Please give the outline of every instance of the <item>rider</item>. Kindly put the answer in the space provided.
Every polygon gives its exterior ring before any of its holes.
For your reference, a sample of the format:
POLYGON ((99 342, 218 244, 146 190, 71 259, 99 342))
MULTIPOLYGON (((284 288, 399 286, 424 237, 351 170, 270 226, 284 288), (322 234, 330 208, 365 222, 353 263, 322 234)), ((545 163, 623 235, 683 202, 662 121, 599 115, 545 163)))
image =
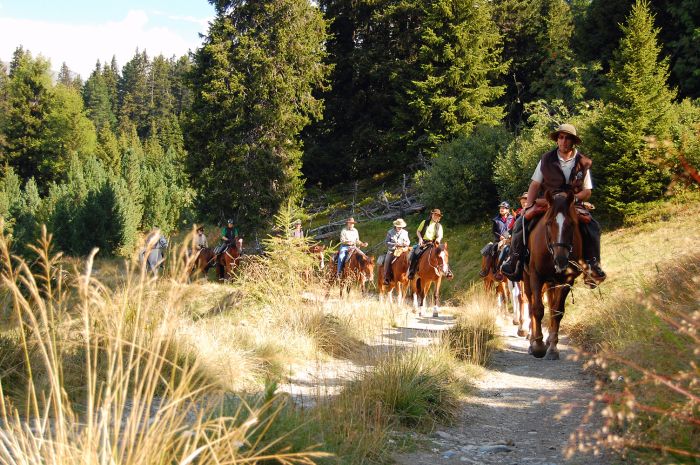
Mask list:
POLYGON ((223 227, 221 231, 221 239, 222 243, 218 246, 215 252, 218 254, 223 252, 229 248, 235 241, 235 238, 239 236, 238 228, 234 226, 234 222, 233 219, 227 219, 227 226, 223 227))
POLYGON ((302 228, 302 224, 301 220, 297 219, 291 224, 295 227, 294 228, 291 233, 291 237, 294 238, 298 239, 302 239, 304 238, 304 234, 302 228))
POLYGON ((208 242, 204 226, 199 226, 196 230, 197 234, 195 238, 195 247, 197 251, 201 251, 203 249, 208 248, 208 242))
MULTIPOLYGON (((510 205, 505 200, 499 204, 499 214, 492 219, 492 231, 494 239, 492 243, 489 243, 490 247, 484 248, 485 252, 484 255, 489 255, 490 259, 485 261, 486 269, 482 268, 479 274, 482 277, 486 277, 489 271, 489 267, 493 267, 497 268, 497 255, 500 243, 510 236, 510 231, 513 225, 514 219, 510 212, 510 205)), ((496 280, 499 280, 503 277, 495 273, 496 280)))
POLYGON ((443 229, 440 223, 442 216, 440 209, 432 209, 430 218, 421 222, 417 229, 418 244, 413 249, 410 259, 409 273, 408 278, 413 280, 422 253, 427 249, 429 244, 439 245, 443 238, 443 229))
POLYGON ((349 247, 358 247, 356 246, 366 247, 368 244, 359 240, 359 231, 354 228, 355 221, 353 217, 349 217, 346 222, 346 227, 341 230, 340 237, 340 245, 337 262, 337 276, 339 279, 348 254, 349 247))
POLYGON ((513 228, 514 228, 515 222, 524 212, 524 209, 527 202, 527 191, 525 191, 519 198, 520 208, 516 209, 514 213, 514 219, 509 228, 509 232, 513 233, 512 232, 513 228))
POLYGON ((384 277, 383 281, 385 285, 389 285, 392 278, 392 266, 391 268, 392 258, 396 247, 406 247, 410 246, 410 239, 406 230, 405 231, 406 224, 404 220, 399 218, 393 222, 393 227, 388 231, 385 239, 388 249, 384 261, 384 277))
MULTIPOLYGON (((536 168, 528 191, 525 209, 532 207, 537 197, 541 197, 544 190, 552 190, 573 189, 577 204, 587 201, 590 197, 593 186, 590 171, 592 161, 574 147, 582 142, 572 124, 562 124, 549 137, 557 143, 557 148, 543 154, 536 168)), ((583 257, 587 264, 585 279, 586 283, 593 287, 605 280, 606 276, 600 265, 600 225, 592 218, 590 223, 579 222, 583 245, 583 257)), ((521 258, 525 250, 523 238, 523 221, 522 217, 517 221, 513 230, 511 254, 502 267, 503 273, 514 281, 521 280, 523 265, 521 258)))

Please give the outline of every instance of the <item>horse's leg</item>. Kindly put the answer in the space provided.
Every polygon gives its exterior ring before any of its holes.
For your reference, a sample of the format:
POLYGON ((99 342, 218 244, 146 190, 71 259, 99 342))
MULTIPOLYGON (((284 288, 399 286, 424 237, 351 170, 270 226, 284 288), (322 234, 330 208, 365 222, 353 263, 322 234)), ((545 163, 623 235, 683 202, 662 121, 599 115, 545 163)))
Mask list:
POLYGON ((438 312, 440 304, 440 299, 439 294, 441 282, 441 277, 438 277, 437 281, 435 281, 434 298, 433 317, 436 318, 438 317, 438 312))
POLYGON ((538 358, 544 357, 546 350, 546 346, 543 342, 543 336, 541 324, 544 314, 544 306, 542 300, 542 284, 538 276, 534 273, 529 275, 530 298, 531 302, 530 310, 531 324, 531 333, 529 353, 538 358))
POLYGON ((548 346, 545 359, 550 360, 559 360, 559 352, 557 347, 558 341, 558 334, 561 320, 563 317, 566 299, 570 291, 568 285, 557 289, 548 291, 550 303, 550 320, 548 340, 548 346))
POLYGON ((519 290, 518 286, 513 283, 512 281, 508 280, 508 285, 510 292, 512 303, 512 323, 517 326, 519 323, 518 316, 520 308, 519 301, 519 290))

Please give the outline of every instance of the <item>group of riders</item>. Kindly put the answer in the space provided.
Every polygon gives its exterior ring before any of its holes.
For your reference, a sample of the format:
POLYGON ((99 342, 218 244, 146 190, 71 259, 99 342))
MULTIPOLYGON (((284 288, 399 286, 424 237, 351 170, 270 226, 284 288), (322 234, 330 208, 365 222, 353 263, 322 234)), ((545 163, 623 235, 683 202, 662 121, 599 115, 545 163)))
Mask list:
MULTIPOLYGON (((430 247, 439 246, 443 239, 443 227, 440 221, 443 215, 439 209, 433 209, 430 214, 430 218, 422 221, 416 231, 417 243, 413 248, 409 260, 409 268, 408 279, 414 278, 421 255, 430 247)), ((388 266, 394 257, 397 248, 407 248, 411 245, 406 223, 401 217, 392 222, 393 227, 387 231, 384 243, 387 247, 387 251, 384 257, 384 276, 380 277, 387 286, 392 279, 392 267, 388 266)), ((346 225, 340 232, 340 246, 336 260, 336 278, 341 279, 343 268, 351 251, 361 253, 358 247, 366 247, 367 243, 360 240, 358 231, 355 227, 356 221, 351 217, 346 221, 346 225)), ((452 272, 448 270, 448 277, 452 276, 452 272)))
MULTIPOLYGON (((523 269, 528 260, 527 243, 527 233, 537 220, 537 216, 526 214, 531 209, 541 207, 545 192, 571 191, 575 197, 576 208, 591 210, 593 206, 588 203, 593 187, 590 168, 593 162, 575 147, 582 142, 572 124, 562 124, 549 136, 558 146, 543 154, 531 178, 529 189, 519 197, 520 208, 512 212, 508 202, 500 202, 498 215, 492 219, 493 241, 482 249, 482 255, 488 258, 480 272, 482 278, 492 272, 496 280, 502 280, 504 276, 513 281, 522 281, 523 269), (533 216, 526 221, 526 216, 533 216)), ((584 281, 593 288, 607 278, 600 264, 600 225, 588 214, 588 221, 579 221, 585 270, 584 281)), ((413 279, 421 255, 431 247, 440 245, 443 240, 442 212, 438 209, 432 209, 430 216, 419 224, 416 231, 417 243, 413 248, 410 256, 409 279, 413 279)), ((362 253, 359 247, 367 247, 367 242, 361 242, 354 218, 349 217, 340 233, 340 246, 335 258, 337 279, 342 276, 343 268, 351 253, 362 253)), ((398 217, 384 239, 387 249, 384 259, 389 264, 397 248, 411 247, 406 221, 398 217)), ((216 255, 223 253, 230 247, 237 247, 238 230, 230 218, 221 232, 221 243, 213 250, 216 255)), ((209 247, 204 227, 200 225, 195 238, 195 252, 209 247)), ((303 238, 302 223, 298 220, 293 223, 292 237, 303 238)), ((387 284, 392 280, 392 266, 384 266, 384 276, 379 277, 387 284)))
MULTIPOLYGON (((572 191, 576 210, 586 210, 587 220, 577 222, 582 240, 582 258, 585 263, 584 280, 589 287, 595 287, 607 278, 600 264, 600 225, 589 213, 594 208, 588 201, 592 193, 591 160, 576 148, 582 142, 572 124, 562 124, 550 134, 550 139, 557 143, 557 147, 543 154, 532 176, 528 190, 519 197, 520 208, 512 212, 508 201, 499 203, 499 214, 492 219, 493 240, 482 249, 482 255, 487 257, 479 274, 485 278, 491 271, 497 281, 503 280, 504 276, 513 281, 522 281, 524 267, 528 260, 527 231, 532 229, 538 218, 535 214, 527 215, 528 210, 543 206, 545 192, 572 191)), ((409 279, 413 279, 420 256, 429 247, 440 244, 443 239, 442 214, 439 209, 433 209, 429 219, 421 222, 416 231, 418 242, 413 248, 410 258, 409 279)), ((340 235, 340 248, 337 258, 337 277, 341 276, 343 267, 350 249, 368 245, 360 240, 354 218, 349 218, 340 235)), ((387 247, 385 262, 390 264, 396 247, 410 247, 410 241, 405 221, 400 218, 393 222, 393 228, 388 231, 385 240, 387 247)), ((387 285, 392 279, 392 266, 384 266, 385 275, 380 277, 387 285)))

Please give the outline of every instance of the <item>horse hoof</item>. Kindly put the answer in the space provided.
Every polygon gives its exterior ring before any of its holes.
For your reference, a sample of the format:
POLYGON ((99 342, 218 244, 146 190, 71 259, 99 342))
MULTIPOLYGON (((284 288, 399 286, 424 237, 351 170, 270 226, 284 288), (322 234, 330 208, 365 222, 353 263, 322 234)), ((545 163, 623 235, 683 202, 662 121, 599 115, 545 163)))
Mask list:
POLYGON ((531 346, 528 346, 528 355, 533 355, 533 351, 531 346))
POLYGON ((518 329, 517 334, 520 337, 527 337, 528 335, 527 331, 526 331, 522 329, 518 329))
POLYGON ((531 353, 534 357, 539 358, 543 358, 547 352, 546 346, 543 344, 536 344, 536 343, 530 345, 531 353))
POLYGON ((515 320, 512 320, 512 324, 515 326, 518 326, 520 324, 519 321, 515 320))
POLYGON ((547 350, 547 351, 544 358, 547 360, 559 360, 560 356, 559 355, 559 351, 557 350, 547 350))
POLYGON ((438 316, 438 312, 433 312, 432 317, 434 318, 438 318, 439 314, 438 316))

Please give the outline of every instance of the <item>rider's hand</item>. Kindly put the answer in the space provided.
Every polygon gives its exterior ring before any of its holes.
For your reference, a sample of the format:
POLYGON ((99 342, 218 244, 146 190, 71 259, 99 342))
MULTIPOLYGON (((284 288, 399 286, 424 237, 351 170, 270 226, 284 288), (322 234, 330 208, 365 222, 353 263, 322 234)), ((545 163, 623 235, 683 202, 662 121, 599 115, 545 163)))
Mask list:
POLYGON ((368 243, 366 242, 362 242, 362 247, 367 247, 368 245, 368 243))
POLYGON ((421 248, 424 244, 424 242, 421 238, 419 241, 419 245, 421 248))

